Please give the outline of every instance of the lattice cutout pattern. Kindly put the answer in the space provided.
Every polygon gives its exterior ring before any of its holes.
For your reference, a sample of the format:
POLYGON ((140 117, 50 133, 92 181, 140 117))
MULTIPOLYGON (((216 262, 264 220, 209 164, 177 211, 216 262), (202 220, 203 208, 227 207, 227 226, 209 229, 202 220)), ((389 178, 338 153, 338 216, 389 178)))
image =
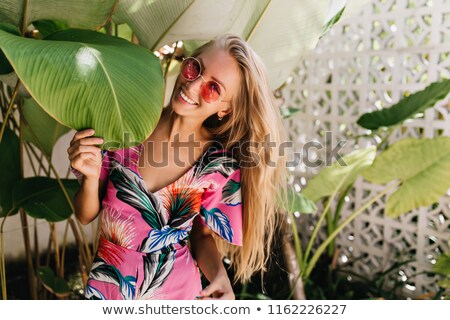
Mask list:
MULTIPOLYGON (((341 156, 356 148, 362 148, 375 142, 368 139, 359 139, 356 144, 353 137, 367 132, 355 124, 361 113, 388 107, 405 95, 422 89, 431 83, 450 76, 450 0, 377 0, 364 6, 359 14, 339 23, 321 39, 316 49, 301 63, 287 86, 281 90, 285 106, 300 109, 299 113, 285 121, 290 140, 294 142, 294 152, 300 152, 307 141, 315 141, 335 145, 340 141, 348 140, 340 152, 341 156), (327 130, 333 133, 333 141, 325 141, 327 130)), ((352 265, 353 271, 365 276, 372 276, 378 271, 387 270, 395 261, 413 259, 407 264, 392 276, 391 283, 399 279, 403 282, 399 294, 405 297, 417 297, 438 290, 437 282, 439 278, 426 273, 440 253, 449 251, 448 244, 450 237, 450 192, 431 208, 420 208, 395 219, 384 217, 385 196, 342 231, 337 241, 341 251, 339 262, 355 261, 352 265)), ((426 111, 423 117, 407 122, 391 136, 389 143, 407 137, 435 137, 439 135, 450 136, 450 96, 426 111)), ((343 219, 382 189, 359 178, 347 198, 343 211, 343 219)), ((297 190, 303 187, 311 176, 317 173, 318 168, 307 167, 303 162, 291 169, 297 190)), ((307 242, 315 217, 303 217, 301 226, 303 243, 307 242)), ((315 154, 308 155, 310 159, 316 157, 323 160, 326 156, 325 150, 318 150, 315 154)), ((324 231, 318 238, 318 244, 325 236, 324 231)))

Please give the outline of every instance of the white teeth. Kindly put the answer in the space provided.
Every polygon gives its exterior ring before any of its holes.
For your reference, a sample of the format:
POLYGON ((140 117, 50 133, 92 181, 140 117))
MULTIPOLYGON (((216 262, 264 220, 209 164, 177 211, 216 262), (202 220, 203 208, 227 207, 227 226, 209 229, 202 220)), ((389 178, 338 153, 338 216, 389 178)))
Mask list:
POLYGON ((196 105, 196 102, 192 100, 188 97, 187 96, 182 90, 180 90, 180 94, 183 99, 190 104, 195 105, 196 105))

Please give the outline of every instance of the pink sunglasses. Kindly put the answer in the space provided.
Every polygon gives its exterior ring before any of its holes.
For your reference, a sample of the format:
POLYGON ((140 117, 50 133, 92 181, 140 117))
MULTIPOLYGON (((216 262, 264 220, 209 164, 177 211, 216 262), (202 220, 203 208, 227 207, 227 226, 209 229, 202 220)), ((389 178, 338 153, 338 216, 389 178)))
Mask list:
POLYGON ((189 57, 184 59, 181 65, 181 74, 184 79, 191 82, 201 77, 203 81, 201 88, 201 95, 204 101, 208 103, 214 102, 218 100, 222 102, 228 102, 220 99, 221 93, 221 88, 219 83, 213 80, 207 81, 204 78, 201 73, 202 71, 201 64, 199 60, 193 57, 189 57))

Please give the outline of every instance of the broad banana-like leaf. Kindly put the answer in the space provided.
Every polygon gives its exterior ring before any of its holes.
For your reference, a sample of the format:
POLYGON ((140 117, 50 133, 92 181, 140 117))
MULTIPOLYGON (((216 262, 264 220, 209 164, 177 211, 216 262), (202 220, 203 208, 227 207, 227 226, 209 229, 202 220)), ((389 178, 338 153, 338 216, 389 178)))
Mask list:
POLYGON ((96 135, 104 138, 103 148, 124 148, 136 145, 145 140, 154 128, 159 118, 162 108, 164 88, 161 66, 158 58, 151 52, 120 38, 108 36, 94 31, 73 29, 60 31, 52 34, 45 40, 37 40, 20 37, 4 31, 0 24, 0 46, 19 77, 36 102, 57 121, 76 130, 91 128, 95 129, 96 135))
POLYGON ((24 139, 31 142, 38 147, 38 149, 41 144, 45 153, 51 158, 53 147, 59 138, 71 129, 56 121, 50 116, 32 99, 25 99, 22 113, 24 120, 27 124, 23 127, 22 131, 24 139))
POLYGON ((395 125, 401 123, 407 119, 414 117, 418 113, 422 113, 428 108, 433 107, 437 101, 444 99, 450 92, 450 78, 439 82, 433 83, 424 89, 400 100, 399 102, 388 108, 364 114, 358 119, 357 124, 368 129, 375 130, 381 127, 386 127, 395 125))
POLYGON ((450 137, 439 137, 432 139, 417 139, 411 138, 400 140, 392 145, 378 156, 371 167, 364 171, 363 176, 368 181, 379 184, 384 184, 394 180, 398 179, 402 182, 400 187, 393 193, 389 197, 386 204, 386 215, 392 217, 396 217, 413 209, 423 206, 428 206, 438 201, 450 187, 450 137))
POLYGON ((22 27, 24 15, 26 17, 26 27, 34 21, 47 19, 50 20, 56 19, 64 22, 73 28, 98 29, 107 22, 113 14, 117 0, 98 0, 94 1, 90 0, 1 0, 0 11, 0 23, 8 23, 18 27, 22 27), (24 8, 24 2, 28 5, 24 8), (26 7, 26 13, 23 12, 26 7))
POLYGON ((71 292, 70 288, 66 281, 62 278, 56 277, 53 271, 48 267, 38 267, 38 274, 41 281, 45 288, 60 298, 68 296, 71 292))
MULTIPOLYGON (((17 212, 17 210, 9 212, 13 209, 12 192, 13 186, 20 178, 20 146, 18 137, 6 126, 0 145, 0 174, 1 178, 0 189, 0 217, 5 217, 8 213, 11 215, 17 212)), ((0 128, 2 124, 0 121, 0 128)))
POLYGON ((332 4, 343 0, 320 1, 312 0, 286 0, 282 1, 260 0, 220 0, 216 1, 204 0, 182 0, 178 1, 156 0, 152 1, 142 0, 120 0, 114 18, 116 22, 125 22, 134 30, 142 45, 152 50, 156 50, 165 44, 170 44, 179 40, 209 40, 220 34, 229 33, 238 35, 245 39, 262 58, 267 67, 270 84, 273 89, 277 88, 285 81, 304 53, 315 46, 324 27, 343 7, 332 4))
MULTIPOLYGON (((24 178, 16 182, 13 188, 13 204, 15 208, 23 207, 29 215, 35 218, 44 219, 51 222, 55 222, 65 220, 72 214, 72 210, 65 197, 56 179, 45 177, 34 177, 30 178, 24 178)), ((78 181, 74 179, 62 179, 62 181, 67 190, 70 199, 72 200, 79 187, 78 181)))
POLYGON ((376 148, 372 146, 365 149, 356 150, 343 157, 332 165, 321 170, 318 175, 311 179, 303 191, 303 194, 308 198, 315 202, 323 197, 332 195, 335 189, 340 185, 339 190, 343 190, 356 180, 363 170, 370 166, 374 160, 376 155, 376 148))

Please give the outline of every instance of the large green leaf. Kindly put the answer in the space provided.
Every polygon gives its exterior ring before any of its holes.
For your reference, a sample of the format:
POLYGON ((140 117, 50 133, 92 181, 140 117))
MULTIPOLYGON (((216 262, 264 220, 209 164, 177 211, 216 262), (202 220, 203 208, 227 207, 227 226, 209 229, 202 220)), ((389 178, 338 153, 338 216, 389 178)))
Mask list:
MULTIPOLYGON (((27 20, 26 25, 28 26, 32 21, 47 19, 51 20, 55 19, 63 21, 74 28, 97 29, 102 26, 113 13, 116 0, 98 0, 94 1, 90 0, 27 0, 26 14, 25 15, 27 20)), ((0 23, 8 23, 21 27, 24 14, 24 0, 1 0, 0 11, 0 23)))
MULTIPOLYGON (((13 203, 15 208, 23 207, 30 216, 41 219, 53 222, 61 221, 66 219, 72 214, 72 210, 65 197, 56 179, 45 177, 33 177, 19 180, 14 186, 13 191, 13 203)), ((66 188, 71 201, 79 187, 78 181, 74 179, 61 179, 66 188)))
POLYGON ((395 217, 421 206, 428 206, 439 200, 450 187, 450 137, 438 137, 433 139, 416 139, 412 138, 401 140, 395 143, 377 157, 372 166, 367 169, 362 175, 365 179, 374 183, 383 184, 398 179, 402 182, 401 186, 388 198, 386 205, 386 213, 388 216, 395 217))
POLYGON ((126 22, 134 30, 142 45, 152 50, 179 40, 209 40, 220 34, 227 33, 237 34, 247 40, 256 52, 261 56, 267 67, 270 84, 273 89, 279 87, 287 78, 306 50, 313 48, 317 42, 328 17, 333 17, 343 8, 332 4, 343 0, 322 1, 310 0, 286 0, 282 1, 260 0, 220 0, 216 1, 204 0, 181 0, 177 1, 157 0, 152 1, 144 0, 120 0, 114 18, 118 22, 126 22))
POLYGON ((48 267, 38 267, 38 273, 39 277, 46 289, 58 296, 60 298, 68 296, 70 294, 71 290, 66 281, 62 278, 55 276, 52 270, 48 267))
POLYGON ((314 202, 308 198, 302 193, 296 192, 291 189, 287 189, 287 195, 288 203, 286 204, 282 201, 281 206, 286 210, 292 212, 297 212, 304 214, 311 214, 316 212, 317 208, 314 202))
POLYGON ((356 180, 362 171, 372 164, 376 154, 376 148, 372 146, 365 149, 357 150, 343 157, 332 165, 321 170, 318 175, 311 179, 303 191, 303 194, 310 199, 315 202, 324 197, 333 194, 334 190, 339 187, 339 190, 343 190, 356 180))
POLYGON ((56 121, 50 116, 32 99, 25 99, 22 116, 27 123, 22 132, 24 139, 33 143, 38 147, 42 145, 46 154, 51 158, 53 147, 59 138, 71 129, 56 121), (33 131, 34 135, 32 134, 31 130, 33 131))
MULTIPOLYGON (((10 212, 10 215, 18 211, 11 212, 9 211, 13 208, 12 191, 14 185, 20 178, 20 145, 18 137, 6 126, 0 145, 0 174, 1 178, 0 187, 0 217, 5 217, 10 212)), ((0 121, 0 128, 2 124, 0 121)))
POLYGON ((154 54, 123 39, 87 30, 65 30, 54 33, 45 40, 38 40, 23 38, 0 30, 0 46, 27 89, 39 105, 57 121, 76 130, 94 128, 97 136, 102 137, 110 148, 130 147, 144 141, 155 127, 162 109, 164 86, 161 67, 159 61, 154 54))
POLYGON ((375 130, 381 127, 386 127, 395 125, 401 123, 407 119, 411 118, 418 113, 424 112, 428 108, 433 107, 437 101, 445 98, 450 93, 450 79, 439 82, 433 83, 421 91, 415 93, 399 101, 399 102, 388 108, 364 114, 357 120, 357 124, 368 129, 375 130))

